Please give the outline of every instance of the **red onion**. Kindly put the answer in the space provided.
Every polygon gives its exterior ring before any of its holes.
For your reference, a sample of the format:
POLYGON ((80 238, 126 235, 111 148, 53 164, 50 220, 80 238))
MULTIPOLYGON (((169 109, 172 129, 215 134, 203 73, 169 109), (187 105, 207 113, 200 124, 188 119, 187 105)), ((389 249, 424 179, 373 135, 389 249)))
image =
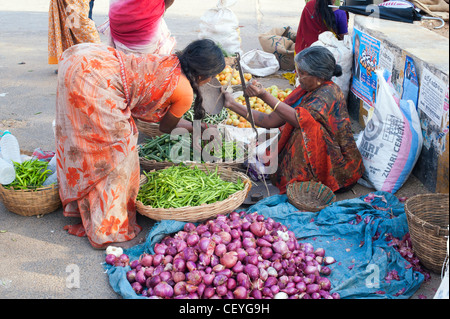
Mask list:
POLYGON ((271 298, 273 297, 273 293, 269 287, 264 287, 262 290, 263 297, 264 296, 271 298))
POLYGON ((231 234, 230 233, 225 231, 222 231, 217 234, 221 237, 221 243, 225 244, 225 245, 231 242, 232 238, 231 234))
POLYGON ((188 235, 186 239, 186 244, 191 247, 194 247, 198 243, 200 238, 198 234, 194 233, 188 235))
POLYGON ((160 276, 152 276, 154 277, 149 277, 147 278, 145 283, 146 287, 150 288, 154 288, 155 286, 161 282, 161 280, 160 276))
POLYGON ((186 275, 187 283, 193 284, 194 285, 198 285, 201 283, 202 279, 202 277, 200 271, 196 270, 189 272, 186 275))
POLYGON ((251 264, 247 264, 244 268, 244 272, 253 280, 257 279, 259 276, 259 271, 257 267, 255 265, 251 264))
POLYGON ((184 272, 186 268, 186 261, 184 259, 178 258, 174 260, 173 261, 173 270, 176 271, 180 272, 184 272))
POLYGON ((316 256, 325 257, 325 249, 321 248, 317 248, 314 252, 314 253, 316 256))
POLYGON ((247 264, 251 264, 256 266, 258 263, 258 256, 256 255, 251 255, 247 256, 244 260, 245 263, 247 264))
POLYGON ((258 238, 256 241, 256 245, 258 246, 267 248, 272 246, 272 244, 268 241, 262 238, 258 238))
POLYGON ((254 235, 258 237, 262 237, 265 234, 266 230, 263 222, 254 222, 252 223, 249 228, 250 230, 254 235))
POLYGON ((324 259, 324 263, 325 265, 329 265, 334 263, 337 261, 332 257, 325 257, 324 259))
POLYGON ((198 290, 198 286, 187 283, 186 284, 186 291, 190 294, 194 293, 198 290))
POLYGON ((238 230, 236 229, 232 229, 230 232, 231 237, 234 239, 239 239, 241 236, 238 230))
POLYGON ((247 299, 248 294, 248 290, 244 287, 242 286, 238 286, 233 292, 234 297, 237 299, 247 299))
POLYGON ((280 240, 275 242, 272 245, 273 249, 275 252, 280 254, 283 255, 289 251, 287 250, 289 250, 287 245, 284 241, 280 240))
POLYGON ((329 279, 324 277, 320 277, 317 281, 317 284, 319 284, 322 290, 327 290, 327 291, 331 289, 331 283, 329 279))
POLYGON ((211 299, 212 297, 215 293, 215 288, 211 287, 206 287, 204 291, 203 296, 206 299, 211 299))
POLYGON ((162 282, 163 281, 168 282, 171 278, 172 280, 172 275, 171 273, 167 271, 163 271, 159 276, 160 276, 162 282))
POLYGON ((225 296, 227 294, 228 290, 226 286, 226 285, 223 284, 216 287, 216 294, 219 296, 225 296))
POLYGON ((189 271, 197 270, 197 264, 195 262, 191 261, 187 261, 186 263, 186 267, 188 270, 189 271))
POLYGON ((203 277, 203 282, 208 286, 212 284, 215 277, 215 275, 213 274, 205 274, 203 277))
POLYGON ((154 287, 154 295, 158 296, 162 298, 170 298, 173 296, 174 292, 173 288, 168 284, 165 282, 160 282, 159 284, 154 287))
MULTIPOLYGON (((131 262, 130 265, 131 268, 134 269, 140 265, 141 265, 140 261, 139 260, 135 260, 131 262)), ((151 266, 151 263, 150 264, 151 266)))
POLYGON ((311 299, 321 299, 321 297, 319 293, 318 292, 314 292, 312 293, 311 294, 311 299))
POLYGON ((243 271, 244 270, 244 266, 241 262, 241 261, 238 260, 234 266, 233 265, 232 270, 234 273, 238 273, 243 271))
POLYGON ((229 278, 227 281, 226 285, 227 285, 228 290, 234 290, 236 288, 237 284, 236 280, 233 278, 229 278))
POLYGON ((227 246, 225 244, 221 243, 217 245, 216 246, 214 252, 218 257, 222 257, 227 251, 227 246))
POLYGON ((232 251, 224 254, 220 259, 221 264, 223 264, 226 268, 230 268, 234 267, 238 260, 237 253, 238 252, 232 251))
POLYGON ((320 289, 320 286, 317 284, 312 283, 312 284, 307 285, 306 287, 306 291, 304 291, 308 294, 311 294, 315 292, 317 292, 318 293, 320 289))
POLYGON ((174 285, 173 291, 174 289, 174 294, 175 296, 184 295, 187 293, 186 286, 186 282, 182 281, 179 282, 174 285))
POLYGON ((243 238, 242 243, 242 247, 245 249, 252 248, 256 248, 256 243, 254 238, 246 237, 247 238, 243 238))
POLYGON ((249 289, 251 287, 251 283, 250 279, 248 275, 242 272, 243 273, 238 273, 236 277, 237 284, 246 288, 247 289, 249 289))
POLYGON ((136 277, 136 273, 137 273, 135 269, 134 269, 127 271, 126 276, 128 281, 131 283, 135 282, 136 278, 134 277, 136 277))
POLYGON ((206 287, 207 286, 203 283, 202 283, 198 285, 197 289, 197 293, 200 299, 203 295, 204 291, 206 287))
POLYGON ((215 249, 216 243, 209 238, 205 237, 203 237, 199 240, 199 244, 198 244, 201 251, 209 255, 211 255, 213 254, 215 249))
POLYGON ((213 281, 213 285, 217 287, 218 286, 222 285, 226 283, 228 279, 228 277, 224 275, 219 275, 215 276, 215 277, 213 281))
POLYGON ((106 263, 112 265, 116 262, 117 258, 114 254, 108 254, 107 256, 106 254, 105 261, 106 263))
POLYGON ((332 293, 331 295, 333 299, 340 299, 340 297, 339 293, 335 292, 336 293, 332 293))
POLYGON ((155 267, 160 265, 164 257, 164 255, 160 254, 155 254, 153 257, 153 266, 155 266, 155 267))
POLYGON ((174 272, 172 275, 172 279, 173 279, 175 283, 177 283, 185 280, 186 276, 185 276, 184 272, 178 271, 179 272, 174 272))
POLYGON ((329 267, 325 266, 323 267, 321 267, 320 272, 320 274, 325 275, 327 276, 331 274, 331 269, 329 267))
POLYGON ((306 286, 305 282, 301 281, 297 283, 295 287, 296 287, 299 292, 305 292, 306 290, 306 286))
POLYGON ((143 290, 143 286, 138 282, 133 282, 131 285, 133 290, 137 293, 135 294, 141 294, 143 290))
POLYGON ((206 254, 206 253, 201 252, 199 255, 199 260, 198 264, 201 266, 206 266, 210 265, 211 257, 211 256, 206 254))
POLYGON ((154 247, 155 254, 159 254, 163 255, 166 254, 167 247, 168 246, 162 243, 156 243, 154 247))
POLYGON ((188 247, 183 250, 184 258, 187 261, 191 261, 196 262, 198 259, 198 254, 196 250, 192 247, 188 247))
POLYGON ((193 223, 188 222, 190 223, 186 223, 184 226, 184 231, 188 233, 193 231, 197 228, 196 227, 193 223))
POLYGON ((196 231, 198 235, 202 235, 204 233, 208 230, 208 226, 204 224, 201 224, 197 226, 196 231))
POLYGON ((250 293, 250 296, 254 298, 255 299, 263 299, 263 296, 261 290, 254 290, 256 289, 252 290, 250 293))
POLYGON ((308 265, 308 267, 307 265, 303 271, 306 275, 314 274, 318 271, 317 267, 310 265, 308 265))

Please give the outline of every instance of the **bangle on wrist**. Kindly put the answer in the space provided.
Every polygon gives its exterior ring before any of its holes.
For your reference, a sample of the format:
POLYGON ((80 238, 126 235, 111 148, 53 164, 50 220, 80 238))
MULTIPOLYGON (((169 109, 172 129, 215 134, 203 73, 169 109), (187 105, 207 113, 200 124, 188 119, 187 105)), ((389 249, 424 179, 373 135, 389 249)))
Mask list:
POLYGON ((279 100, 273 108, 273 111, 275 111, 278 106, 281 102, 281 100, 279 100))

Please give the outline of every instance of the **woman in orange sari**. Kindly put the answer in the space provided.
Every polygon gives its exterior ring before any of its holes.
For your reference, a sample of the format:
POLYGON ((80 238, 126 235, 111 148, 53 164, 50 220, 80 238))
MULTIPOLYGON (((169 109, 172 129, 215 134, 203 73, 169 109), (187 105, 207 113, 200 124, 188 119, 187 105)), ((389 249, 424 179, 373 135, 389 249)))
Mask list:
POLYGON ((212 40, 198 40, 190 44, 182 51, 172 55, 127 55, 113 48, 95 44, 80 44, 72 47, 63 53, 59 68, 56 109, 56 152, 58 181, 65 217, 81 217, 81 223, 64 227, 73 235, 87 236, 93 248, 103 248, 112 243, 119 244, 135 238, 142 228, 136 223, 135 203, 139 187, 139 161, 136 147, 138 132, 133 118, 151 122, 160 122, 159 129, 169 134, 174 127, 182 127, 192 130, 192 123, 180 118, 191 106, 195 92, 194 110, 197 119, 201 118, 204 114, 199 86, 206 83, 225 68, 224 57, 219 47, 212 40))
MULTIPOLYGON (((332 53, 324 47, 308 47, 295 56, 296 72, 300 85, 282 102, 271 95, 256 82, 248 86, 247 91, 248 96, 258 96, 273 108, 273 112, 268 114, 252 111, 256 126, 268 128, 282 128, 278 146, 278 164, 276 172, 272 176, 272 181, 279 189, 282 194, 286 192, 286 185, 294 181, 318 181, 329 187, 333 192, 346 190, 354 185, 362 175, 364 171, 361 155, 355 142, 344 96, 338 85, 331 81, 332 77, 342 75, 342 69, 336 62, 332 53)), ((229 93, 226 93, 226 106, 242 116, 247 116, 247 109, 235 101, 229 93)))
POLYGON ((48 37, 48 64, 57 64, 62 53, 71 46, 81 43, 101 43, 100 37, 97 31, 94 20, 89 19, 89 4, 90 0, 51 0, 49 10, 48 37))

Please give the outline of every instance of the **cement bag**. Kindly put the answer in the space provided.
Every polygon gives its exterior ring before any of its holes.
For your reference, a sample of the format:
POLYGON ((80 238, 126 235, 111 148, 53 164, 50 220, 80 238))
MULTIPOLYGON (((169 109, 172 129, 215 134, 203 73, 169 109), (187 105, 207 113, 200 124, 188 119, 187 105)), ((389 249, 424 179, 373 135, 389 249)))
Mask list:
POLYGON ((363 132, 362 131, 357 140, 358 149, 360 150, 365 168, 363 179, 360 183, 364 185, 364 181, 368 182, 374 188, 379 191, 385 191, 393 194, 400 189, 409 176, 420 154, 422 148, 423 140, 419 117, 414 104, 411 100, 401 100, 399 106, 395 101, 391 88, 383 75, 383 70, 376 70, 378 81, 378 91, 376 99, 376 104, 363 132))
POLYGON ((295 52, 295 45, 296 33, 291 31, 291 27, 281 27, 279 28, 274 28, 268 32, 263 34, 260 34, 258 38, 263 50, 274 55, 278 61, 281 69, 286 70, 294 70, 295 68, 294 60, 295 52))
POLYGON ((213 40, 221 46, 229 55, 233 55, 237 52, 241 53, 241 43, 238 18, 229 7, 235 4, 238 0, 219 0, 215 8, 212 8, 206 11, 202 17, 200 17, 200 32, 198 38, 203 39, 207 38, 213 40))
POLYGON ((254 49, 246 53, 241 56, 241 61, 240 61, 243 72, 250 73, 253 75, 262 77, 270 75, 278 71, 280 67, 278 61, 274 55, 257 49, 254 49))
POLYGON ((350 87, 351 78, 352 72, 352 45, 350 36, 345 35, 343 40, 338 40, 332 32, 326 31, 319 35, 318 41, 314 42, 311 46, 323 46, 330 50, 333 54, 336 60, 336 63, 340 65, 343 72, 342 76, 338 77, 333 77, 332 80, 337 84, 338 84, 344 94, 345 99, 347 100, 348 94, 350 87))

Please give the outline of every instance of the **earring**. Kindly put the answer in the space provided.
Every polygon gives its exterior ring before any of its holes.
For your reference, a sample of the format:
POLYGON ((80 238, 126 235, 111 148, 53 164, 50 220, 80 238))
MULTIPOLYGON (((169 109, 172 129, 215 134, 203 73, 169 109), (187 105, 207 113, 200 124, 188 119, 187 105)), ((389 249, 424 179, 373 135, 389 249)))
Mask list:
POLYGON ((317 82, 317 84, 319 87, 322 83, 321 82, 317 82))

